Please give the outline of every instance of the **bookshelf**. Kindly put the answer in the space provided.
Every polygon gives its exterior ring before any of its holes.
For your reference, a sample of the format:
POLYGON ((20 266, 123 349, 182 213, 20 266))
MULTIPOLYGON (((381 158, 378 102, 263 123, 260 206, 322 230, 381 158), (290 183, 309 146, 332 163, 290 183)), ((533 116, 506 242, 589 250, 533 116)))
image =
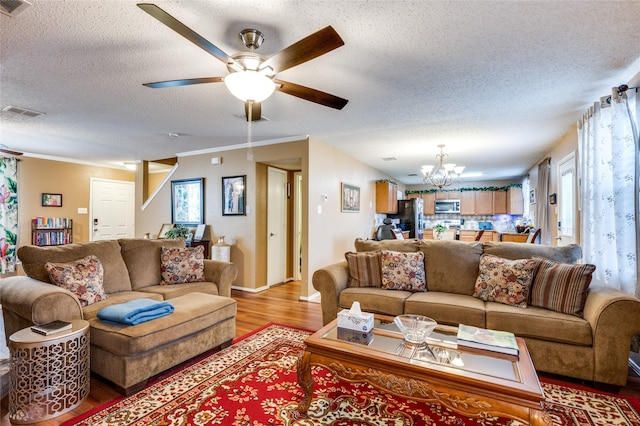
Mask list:
POLYGON ((38 246, 48 246, 68 244, 73 242, 72 231, 73 226, 72 219, 68 218, 42 217, 32 218, 32 244, 38 246))

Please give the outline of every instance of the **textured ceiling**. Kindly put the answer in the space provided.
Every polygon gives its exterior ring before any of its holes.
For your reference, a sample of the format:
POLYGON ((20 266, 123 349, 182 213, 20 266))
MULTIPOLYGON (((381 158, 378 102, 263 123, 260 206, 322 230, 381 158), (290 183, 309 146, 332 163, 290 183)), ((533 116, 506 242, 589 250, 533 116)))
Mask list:
MULTIPOLYGON (((277 92, 261 105, 265 120, 252 125, 253 142, 310 134, 407 184, 420 183, 420 178, 407 176, 434 159, 438 144, 444 143, 452 161, 467 166, 468 172, 482 172, 484 179, 519 178, 549 150, 573 125, 587 106, 640 71, 640 1, 290 1, 262 0, 178 1, 155 1, 159 6, 230 55, 245 50, 237 34, 244 28, 257 27, 267 39, 258 52, 267 57, 327 25, 332 25, 345 41, 345 45, 316 59, 280 73, 277 77, 350 99, 341 112, 277 92)), ((247 143, 247 123, 242 119, 243 106, 221 83, 162 89, 143 88, 142 83, 164 80, 227 75, 225 65, 146 14, 132 1, 33 1, 33 5, 15 17, 0 16, 0 108, 13 105, 47 113, 35 119, 1 112, 0 143, 26 153, 120 166, 126 161, 164 158, 191 151, 247 143), (170 138, 167 133, 180 133, 180 139, 170 138)))

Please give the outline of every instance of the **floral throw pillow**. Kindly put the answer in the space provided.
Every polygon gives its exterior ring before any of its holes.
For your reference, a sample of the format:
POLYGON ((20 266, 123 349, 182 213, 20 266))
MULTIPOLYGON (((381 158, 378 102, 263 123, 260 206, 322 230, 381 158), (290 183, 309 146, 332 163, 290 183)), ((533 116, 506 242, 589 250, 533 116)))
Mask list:
POLYGON ((424 252, 398 252, 386 250, 382 250, 381 254, 382 288, 389 290, 403 290, 413 292, 422 292, 426 291, 426 284, 424 264, 424 252))
POLYGON ((204 281, 204 246, 186 247, 182 248, 174 247, 161 247, 161 274, 162 280, 159 284, 163 285, 176 284, 204 281))
POLYGON ((523 259, 509 260, 496 256, 485 254, 480 257, 479 272, 475 286, 474 297, 478 298, 484 301, 495 302, 501 303, 518 307, 526 308, 532 281, 539 261, 534 259, 523 259))
POLYGON ((95 255, 91 255, 84 258, 68 263, 55 263, 49 262, 45 264, 45 268, 52 282, 59 287, 66 289, 75 294, 83 307, 87 306, 99 301, 107 299, 103 284, 104 274, 104 269, 99 259, 95 255))

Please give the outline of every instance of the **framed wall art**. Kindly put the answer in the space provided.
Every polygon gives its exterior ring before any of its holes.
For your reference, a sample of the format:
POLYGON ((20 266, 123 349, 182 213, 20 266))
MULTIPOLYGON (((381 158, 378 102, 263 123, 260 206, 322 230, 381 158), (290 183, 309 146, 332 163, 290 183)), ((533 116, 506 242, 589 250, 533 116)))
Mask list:
POLYGON ((204 222, 204 178, 194 178, 192 179, 187 179, 171 181, 172 217, 172 223, 175 225, 183 225, 189 227, 194 227, 204 222))
POLYGON ((356 186, 348 184, 343 182, 341 185, 341 212, 360 212, 360 188, 356 186))
POLYGON ((41 204, 42 206, 47 207, 62 207, 62 194, 42 193, 41 204))
POLYGON ((222 212, 223 216, 236 215, 246 215, 246 175, 239 176, 222 177, 222 212))
POLYGON ((535 189, 531 189, 529 192, 529 203, 531 204, 535 204, 536 202, 536 191, 535 189))

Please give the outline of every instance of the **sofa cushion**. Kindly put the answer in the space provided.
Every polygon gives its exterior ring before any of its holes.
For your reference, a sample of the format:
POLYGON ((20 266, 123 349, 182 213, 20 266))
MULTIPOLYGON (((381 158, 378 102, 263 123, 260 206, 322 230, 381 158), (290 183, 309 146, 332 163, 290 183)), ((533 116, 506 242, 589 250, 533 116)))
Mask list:
POLYGON ((339 297, 339 306, 344 309, 349 309, 355 301, 359 301, 362 312, 379 313, 396 316, 404 313, 404 301, 413 293, 406 291, 390 291, 379 288, 360 288, 354 287, 352 288, 347 288, 340 292, 339 297))
POLYGON ((573 244, 565 246, 551 246, 536 244, 527 244, 511 242, 495 242, 491 241, 483 243, 483 252, 508 259, 517 259, 532 258, 535 256, 543 257, 557 262, 575 264, 582 256, 582 251, 580 246, 573 244))
POLYGON ((428 291, 438 291, 472 296, 474 292, 482 249, 482 242, 464 242, 456 240, 420 240, 420 248, 425 256, 426 282, 428 291))
POLYGON ((345 253, 345 257, 349 268, 349 278, 347 284, 348 287, 381 287, 382 283, 380 259, 380 251, 376 250, 371 252, 363 252, 359 253, 349 252, 345 253))
POLYGON ((118 356, 140 356, 150 350, 154 350, 172 342, 179 340, 224 321, 234 318, 236 313, 236 301, 230 298, 198 293, 192 293, 172 300, 175 309, 173 313, 167 316, 133 326, 106 323, 97 318, 90 320, 91 332, 91 345, 100 347, 118 356))
POLYGON ((417 252, 419 249, 419 240, 412 239, 406 240, 381 240, 383 241, 367 240, 357 238, 354 243, 355 249, 358 252, 372 251, 385 249, 388 250, 400 252, 417 252))
POLYGON ((411 253, 382 250, 380 257, 382 276, 382 288, 386 290, 401 290, 415 292, 422 291, 426 291, 424 261, 424 254, 421 252, 411 253))
POLYGON ((189 293, 196 292, 214 295, 219 295, 219 290, 217 284, 209 281, 204 281, 202 282, 185 283, 178 285, 160 285, 145 287, 138 290, 140 292, 151 293, 162 296, 163 300, 171 299, 182 296, 189 293))
POLYGON ((540 307, 567 314, 581 316, 583 311, 587 296, 588 288, 592 278, 592 274, 596 267, 590 264, 571 265, 558 263, 547 259, 539 258, 540 263, 533 282, 531 292, 531 305, 540 307))
POLYGON ((23 246, 18 249, 18 257, 22 263, 23 268, 26 275, 37 280, 52 283, 44 266, 47 262, 60 263, 67 263, 94 254, 100 261, 104 270, 104 288, 106 293, 110 294, 122 291, 128 291, 132 290, 129 272, 121 254, 119 241, 107 240, 82 243, 74 243, 65 245, 44 247, 32 246, 23 246))
POLYGON ((529 338, 575 345, 582 345, 589 346, 593 344, 591 327, 588 321, 571 315, 560 313, 537 307, 530 306, 525 310, 515 307, 498 303, 486 302, 486 328, 514 332, 518 337, 529 338))
POLYGON ((156 240, 142 239, 120 239, 118 242, 122 249, 122 257, 127 266, 132 288, 136 290, 149 286, 157 285, 162 281, 161 272, 161 262, 160 257, 161 247, 185 247, 184 239, 160 239, 156 240))
POLYGON ((204 246, 199 246, 195 247, 185 247, 181 248, 173 247, 161 247, 161 273, 162 279, 160 283, 162 285, 187 283, 204 281, 204 246))
POLYGON ((531 284, 536 268, 539 262, 533 259, 522 259, 510 260, 487 254, 483 254, 480 259, 479 272, 476 282, 474 296, 484 301, 497 302, 515 306, 523 308, 527 307, 527 302, 531 284))
POLYGON ((409 314, 424 315, 432 318, 440 324, 452 325, 465 324, 485 328, 485 302, 470 296, 443 292, 436 292, 431 290, 423 293, 413 293, 405 302, 405 309, 404 313, 409 314))
POLYGON ((101 300, 108 299, 103 287, 104 270, 100 261, 96 256, 92 255, 67 263, 58 263, 46 262, 45 267, 51 280, 54 284, 71 292, 78 298, 82 306, 87 306, 92 304, 101 300))

